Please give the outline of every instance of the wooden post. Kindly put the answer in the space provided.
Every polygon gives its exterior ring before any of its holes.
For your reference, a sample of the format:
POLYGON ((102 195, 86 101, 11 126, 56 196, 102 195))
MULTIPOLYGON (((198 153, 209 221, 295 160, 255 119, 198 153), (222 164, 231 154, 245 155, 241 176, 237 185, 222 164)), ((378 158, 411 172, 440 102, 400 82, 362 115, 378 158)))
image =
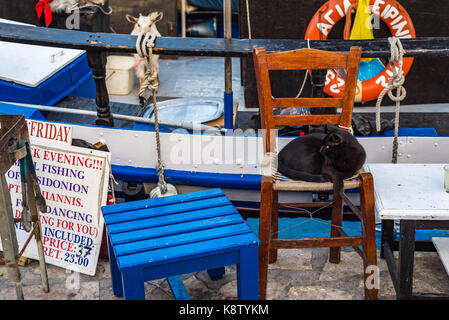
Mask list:
POLYGON ((50 291, 49 287, 47 271, 45 263, 45 256, 44 252, 41 229, 42 230, 41 225, 38 210, 37 212, 36 200, 33 189, 31 187, 33 182, 30 170, 27 164, 27 183, 29 187, 28 200, 29 208, 31 216, 33 223, 33 231, 36 242, 38 255, 39 259, 41 276, 42 281, 43 291, 47 293, 50 291), (34 226, 35 223, 38 226, 34 226))
POLYGON ((4 259, 7 269, 8 279, 16 284, 17 299, 22 300, 24 299, 20 272, 18 268, 18 261, 17 257, 18 253, 18 245, 13 217, 11 199, 6 179, 4 175, 0 173, 0 233, 4 255, 4 259))
POLYGON ((109 104, 109 98, 107 89, 106 84, 106 53, 99 51, 87 51, 88 61, 88 65, 92 70, 96 88, 96 94, 97 114, 96 125, 101 126, 108 126, 112 127, 114 126, 112 114, 111 115, 109 104))
MULTIPOLYGON (((232 79, 232 59, 229 57, 225 57, 225 82, 224 105, 224 111, 225 129, 233 129, 234 122, 233 121, 233 102, 232 79)), ((224 38, 226 42, 232 39, 232 21, 231 0, 225 0, 223 3, 224 8, 223 12, 224 18, 224 38)))

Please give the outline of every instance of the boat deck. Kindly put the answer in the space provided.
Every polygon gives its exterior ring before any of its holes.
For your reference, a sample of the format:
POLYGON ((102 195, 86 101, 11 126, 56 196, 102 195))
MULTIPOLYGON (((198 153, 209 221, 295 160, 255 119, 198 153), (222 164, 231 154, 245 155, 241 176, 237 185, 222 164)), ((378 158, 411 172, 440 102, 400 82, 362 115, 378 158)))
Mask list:
MULTIPOLYGON (((211 97, 223 98, 224 88, 224 58, 216 57, 195 57, 179 56, 178 59, 160 59, 160 83, 158 101, 176 98, 211 97)), ((439 136, 449 136, 449 103, 442 104, 410 105, 401 105, 401 127, 416 128, 435 128, 439 136)), ((245 130, 249 128, 257 128, 259 124, 257 116, 259 110, 252 108, 245 108, 244 89, 241 84, 240 63, 240 58, 232 58, 233 72, 232 76, 233 84, 234 101, 238 102, 238 111, 236 121, 236 127, 245 130)), ((138 80, 135 78, 133 91, 128 95, 110 95, 110 106, 113 113, 133 115, 137 115, 140 109, 138 99, 138 80)), ((67 97, 56 105, 61 107, 85 109, 95 111, 96 105, 94 99, 67 97)), ((95 117, 54 113, 49 113, 48 120, 65 122, 95 124, 95 117)), ((382 119, 390 120, 394 119, 395 108, 386 97, 382 109, 382 119)), ((360 114, 374 120, 375 112, 375 107, 366 107, 357 104, 354 109, 354 114, 360 114)), ((133 123, 116 120, 115 125, 119 127, 132 127, 133 123)))

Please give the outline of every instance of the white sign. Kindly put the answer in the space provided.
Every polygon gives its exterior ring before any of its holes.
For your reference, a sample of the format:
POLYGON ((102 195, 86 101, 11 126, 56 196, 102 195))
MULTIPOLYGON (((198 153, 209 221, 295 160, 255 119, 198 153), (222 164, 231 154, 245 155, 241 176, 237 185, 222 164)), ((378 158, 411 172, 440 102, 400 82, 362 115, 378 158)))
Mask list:
MULTIPOLYGON (((48 146, 52 142, 45 145, 31 145, 31 151, 40 187, 47 204, 47 212, 40 214, 45 258, 47 263, 90 275, 95 274, 100 249, 104 223, 101 213, 101 206, 106 204, 110 167, 110 153, 71 146, 58 147, 48 146)), ((19 218, 22 213, 22 199, 19 161, 17 161, 5 175, 8 183, 11 195, 14 217, 19 218)), ((21 223, 16 223, 17 237, 20 249, 30 234, 24 231, 21 223)), ((34 237, 24 253, 25 257, 38 259, 36 243, 34 237)), ((64 132, 64 126, 56 126, 57 130, 64 132)))

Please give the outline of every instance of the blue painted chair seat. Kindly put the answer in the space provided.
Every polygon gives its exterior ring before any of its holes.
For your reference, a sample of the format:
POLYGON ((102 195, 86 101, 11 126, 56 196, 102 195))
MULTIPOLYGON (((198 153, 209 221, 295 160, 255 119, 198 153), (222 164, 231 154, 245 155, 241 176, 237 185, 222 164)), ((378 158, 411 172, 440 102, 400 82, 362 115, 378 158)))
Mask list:
POLYGON ((213 277, 220 277, 220 269, 227 265, 237 264, 238 295, 240 299, 258 299, 258 252, 259 240, 242 218, 220 188, 161 198, 144 200, 111 205, 102 207, 108 238, 108 246, 114 295, 120 296, 125 295, 125 299, 145 299, 144 282, 167 277, 173 290, 173 283, 180 281, 173 276, 204 270, 213 270, 213 277))

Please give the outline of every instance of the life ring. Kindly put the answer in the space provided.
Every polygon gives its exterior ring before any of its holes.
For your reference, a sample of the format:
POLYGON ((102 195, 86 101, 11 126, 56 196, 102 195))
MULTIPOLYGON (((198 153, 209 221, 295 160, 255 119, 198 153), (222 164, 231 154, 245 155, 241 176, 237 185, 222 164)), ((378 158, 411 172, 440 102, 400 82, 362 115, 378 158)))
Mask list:
MULTIPOLYGON (((374 59, 369 62, 361 62, 360 67, 355 100, 357 102, 363 102, 376 100, 381 92, 387 85, 388 81, 392 74, 392 69, 388 63, 385 67, 379 59, 374 59)), ((316 40, 326 40, 331 30, 341 19, 345 17, 350 7, 356 4, 358 0, 329 0, 317 11, 311 20, 306 31, 305 39, 316 40)), ((416 38, 416 33, 411 18, 404 8, 395 0, 370 0, 370 6, 372 14, 378 16, 388 27, 393 36, 400 38, 416 38)), ((343 95, 345 82, 344 73, 338 70, 328 70, 325 83, 324 92, 329 95, 335 97, 342 97, 343 95)), ((410 57, 403 59, 403 65, 404 77, 410 71, 414 58, 410 57)))

